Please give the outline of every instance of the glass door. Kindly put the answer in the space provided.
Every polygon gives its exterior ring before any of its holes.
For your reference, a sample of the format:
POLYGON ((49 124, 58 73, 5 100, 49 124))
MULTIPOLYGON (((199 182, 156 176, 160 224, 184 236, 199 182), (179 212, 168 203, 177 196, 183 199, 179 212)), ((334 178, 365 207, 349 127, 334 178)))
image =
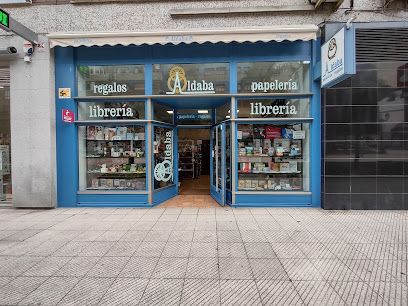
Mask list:
POLYGON ((225 149, 225 124, 221 124, 214 126, 211 130, 211 174, 210 172, 211 180, 211 195, 220 205, 224 206, 226 201, 225 200, 225 166, 226 162, 225 149))

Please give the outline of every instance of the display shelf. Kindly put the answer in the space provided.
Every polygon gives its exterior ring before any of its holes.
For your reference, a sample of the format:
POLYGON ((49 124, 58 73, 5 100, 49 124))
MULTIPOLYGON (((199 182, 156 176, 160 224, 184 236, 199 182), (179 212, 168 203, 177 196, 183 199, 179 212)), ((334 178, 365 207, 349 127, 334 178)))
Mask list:
POLYGON ((302 191, 303 167, 304 162, 303 151, 303 143, 302 139, 293 139, 294 131, 301 131, 301 124, 283 124, 279 125, 265 124, 240 124, 238 127, 238 135, 241 135, 241 139, 238 139, 238 191, 302 191))

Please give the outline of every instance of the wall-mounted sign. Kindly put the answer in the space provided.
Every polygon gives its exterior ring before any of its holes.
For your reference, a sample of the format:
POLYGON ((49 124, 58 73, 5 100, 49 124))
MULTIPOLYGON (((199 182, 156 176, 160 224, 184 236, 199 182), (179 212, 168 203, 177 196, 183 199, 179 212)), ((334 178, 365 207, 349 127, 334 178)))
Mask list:
POLYGON ((66 109, 62 109, 62 121, 68 123, 73 123, 75 119, 74 118, 74 112, 73 112, 70 110, 66 109))
POLYGON ((164 144, 165 148, 164 149, 164 160, 161 162, 157 163, 154 169, 154 177, 157 181, 166 182, 172 180, 173 176, 173 132, 171 129, 170 131, 166 131, 165 135, 164 144))
POLYGON ((67 99, 71 98, 71 89, 69 88, 58 88, 58 95, 59 99, 67 99))
POLYGON ((190 114, 177 114, 177 120, 179 121, 183 121, 187 120, 188 121, 193 120, 191 121, 199 120, 197 121, 204 120, 211 120, 212 118, 211 114, 205 114, 194 113, 190 114))
POLYGON ((238 93, 299 93, 304 92, 306 93, 310 91, 309 84, 309 61, 300 62, 256 62, 238 63, 238 93))
POLYGON ((142 102, 78 102, 78 116, 80 121, 93 120, 135 120, 144 118, 144 111, 145 103, 141 101, 142 102))
POLYGON ((321 46, 321 87, 323 88, 332 86, 340 82, 356 72, 355 49, 355 31, 353 25, 348 29, 344 27, 339 31, 325 43, 321 46))
POLYGON ((251 110, 250 113, 252 115, 272 115, 276 116, 289 115, 295 115, 297 114, 297 110, 295 105, 290 105, 290 101, 285 104, 281 105, 265 105, 264 106, 262 102, 254 102, 256 103, 251 102, 250 105, 251 110))
POLYGON ((208 63, 206 64, 179 64, 175 65, 165 64, 157 64, 153 65, 153 93, 159 95, 193 95, 204 94, 229 93, 229 64, 225 63, 208 63))
POLYGON ((113 65, 109 66, 77 66, 77 74, 78 96, 80 97, 93 96, 118 96, 141 95, 145 95, 145 86, 144 65, 113 65))

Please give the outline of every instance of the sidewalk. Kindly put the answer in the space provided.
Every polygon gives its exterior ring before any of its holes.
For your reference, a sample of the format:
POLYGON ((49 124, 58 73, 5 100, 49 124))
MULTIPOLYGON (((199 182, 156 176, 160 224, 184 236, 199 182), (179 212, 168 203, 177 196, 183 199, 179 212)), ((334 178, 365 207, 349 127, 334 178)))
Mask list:
POLYGON ((0 305, 28 305, 36 303, 42 305, 275 305, 408 305, 407 297, 408 211, 326 211, 318 209, 244 209, 216 208, 92 209, 17 210, 3 207, 0 211, 0 305))

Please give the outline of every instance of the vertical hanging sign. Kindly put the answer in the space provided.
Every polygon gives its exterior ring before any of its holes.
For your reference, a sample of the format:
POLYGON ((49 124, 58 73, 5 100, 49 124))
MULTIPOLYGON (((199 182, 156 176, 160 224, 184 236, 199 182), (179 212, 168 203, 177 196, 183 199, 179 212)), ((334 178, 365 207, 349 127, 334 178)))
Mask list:
POLYGON ((353 24, 349 27, 344 27, 339 31, 325 43, 321 46, 321 87, 324 88, 331 87, 347 78, 351 75, 355 74, 356 70, 355 49, 355 30, 353 24))

